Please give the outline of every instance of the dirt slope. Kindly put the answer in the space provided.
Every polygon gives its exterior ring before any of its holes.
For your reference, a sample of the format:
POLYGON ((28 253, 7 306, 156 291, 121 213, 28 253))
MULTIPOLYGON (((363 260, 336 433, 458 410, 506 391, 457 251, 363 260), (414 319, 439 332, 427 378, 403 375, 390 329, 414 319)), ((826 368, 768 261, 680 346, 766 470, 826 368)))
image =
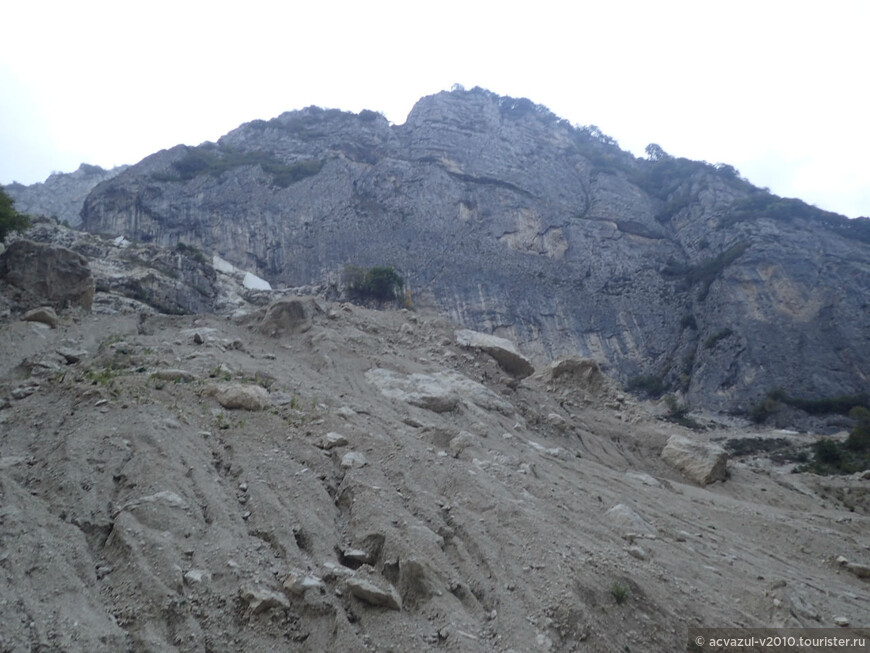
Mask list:
POLYGON ((856 626, 870 626, 870 584, 838 564, 835 557, 870 565, 867 480, 852 478, 822 483, 813 476, 786 473, 765 461, 730 461, 730 480, 703 488, 690 484, 658 456, 672 432, 709 440, 749 435, 734 427, 695 434, 655 419, 649 406, 633 403, 602 377, 549 380, 543 372, 516 383, 488 355, 456 346, 453 326, 439 317, 318 302, 309 329, 275 338, 258 331, 262 309, 235 316, 140 316, 131 310, 111 313, 98 300, 95 314, 62 314, 59 328, 9 319, 0 326, 0 392, 9 398, 0 414, 0 651, 683 651, 687 626, 832 626, 839 616, 856 626))

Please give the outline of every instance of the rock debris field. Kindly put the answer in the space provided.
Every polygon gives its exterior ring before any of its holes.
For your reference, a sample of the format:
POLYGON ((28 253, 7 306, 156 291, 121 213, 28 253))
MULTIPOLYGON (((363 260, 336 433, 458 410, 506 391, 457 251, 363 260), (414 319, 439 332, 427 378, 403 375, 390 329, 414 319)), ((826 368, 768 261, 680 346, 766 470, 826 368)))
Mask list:
POLYGON ((528 361, 514 348, 423 312, 370 309, 313 298, 288 297, 268 306, 243 303, 222 314, 169 316, 98 291, 91 313, 74 309, 27 316, 8 310, 0 331, 0 651, 349 651, 683 651, 689 626, 870 627, 870 525, 867 474, 833 479, 797 473, 762 456, 726 457, 722 443, 745 437, 786 437, 806 446, 815 435, 757 431, 723 419, 696 433, 659 419, 660 409, 625 395, 591 360, 528 361))

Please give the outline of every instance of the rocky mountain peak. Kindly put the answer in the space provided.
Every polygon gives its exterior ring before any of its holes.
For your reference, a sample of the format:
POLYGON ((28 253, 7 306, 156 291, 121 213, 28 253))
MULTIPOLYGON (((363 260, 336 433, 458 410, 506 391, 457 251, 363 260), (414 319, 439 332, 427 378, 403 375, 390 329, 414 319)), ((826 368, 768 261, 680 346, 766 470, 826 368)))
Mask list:
POLYGON ((313 107, 247 123, 213 143, 161 151, 94 188, 82 205, 83 227, 89 231, 173 248, 179 242, 218 256, 281 287, 337 283, 345 266, 390 265, 400 271, 415 305, 438 310, 464 326, 518 342, 531 355, 545 361, 567 354, 595 358, 627 386, 656 397, 671 392, 696 407, 747 412, 778 387, 801 398, 858 394, 868 390, 870 316, 866 309, 870 264, 870 220, 850 220, 751 186, 732 166, 686 160, 655 149, 648 159, 636 159, 595 127, 575 127, 530 100, 505 97, 477 88, 439 93, 419 100, 403 125, 392 126, 376 112, 353 113, 313 107))

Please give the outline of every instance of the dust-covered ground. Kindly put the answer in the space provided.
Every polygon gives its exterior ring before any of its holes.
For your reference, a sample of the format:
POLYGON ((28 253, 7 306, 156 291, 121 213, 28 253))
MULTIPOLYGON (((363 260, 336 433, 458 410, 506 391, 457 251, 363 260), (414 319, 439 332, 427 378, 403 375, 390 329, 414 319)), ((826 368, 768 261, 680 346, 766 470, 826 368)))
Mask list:
POLYGON ((856 476, 832 480, 794 473, 762 456, 731 458, 728 481, 698 487, 662 461, 660 453, 672 432, 717 442, 756 436, 810 442, 814 436, 747 431, 733 425, 696 434, 655 418, 653 407, 628 398, 601 375, 548 378, 545 368, 520 382, 506 375, 489 355, 457 346, 453 326, 436 316, 406 311, 381 311, 317 301, 308 325, 276 337, 260 331, 261 308, 226 316, 142 316, 133 309, 62 313, 58 328, 8 317, 0 326, 0 458, 0 651, 635 651, 683 651, 689 626, 799 626, 870 625, 870 581, 854 572, 870 562, 869 481, 856 476))

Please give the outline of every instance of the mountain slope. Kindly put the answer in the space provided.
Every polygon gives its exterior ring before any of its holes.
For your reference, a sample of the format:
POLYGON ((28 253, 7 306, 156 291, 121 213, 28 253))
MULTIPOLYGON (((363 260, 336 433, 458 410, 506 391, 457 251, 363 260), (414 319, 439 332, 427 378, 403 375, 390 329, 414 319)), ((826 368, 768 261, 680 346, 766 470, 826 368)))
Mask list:
POLYGON ((417 103, 403 126, 392 126, 372 111, 357 115, 312 107, 270 120, 247 123, 212 144, 161 151, 97 187, 86 200, 82 215, 85 230, 170 245, 181 242, 215 253, 276 283, 298 286, 326 279, 337 285, 344 265, 393 265, 401 271, 418 305, 436 308, 462 324, 517 340, 541 358, 572 352, 608 363, 619 380, 654 392, 682 392, 693 406, 745 411, 777 387, 798 398, 867 393, 870 364, 870 252, 867 220, 852 221, 754 188, 731 168, 673 158, 654 148, 649 161, 636 159, 594 128, 575 128, 535 104, 476 89, 431 95, 417 103))
MULTIPOLYGON (((0 316, 0 650, 223 652, 265 650, 334 651, 671 651, 684 649, 687 626, 832 627, 836 618, 867 627, 868 585, 857 573, 867 569, 868 481, 857 476, 829 479, 794 473, 756 456, 730 461, 730 480, 698 488, 665 463, 659 455, 668 436, 684 429, 653 419, 647 407, 623 396, 593 365, 580 366, 581 374, 542 371, 516 385, 486 353, 461 347, 448 320, 422 311, 379 311, 307 298, 285 298, 308 315, 298 328, 273 338, 262 308, 245 304, 230 314, 162 316, 109 290, 98 291, 93 314, 61 310, 56 328, 0 316), (858 566, 849 574, 837 555, 858 566)), ((691 436, 699 440, 743 438, 750 434, 729 428, 691 436)), ((774 440, 783 433, 755 431, 752 436, 774 440)), ((814 437, 793 435, 790 442, 806 446, 814 437)))

